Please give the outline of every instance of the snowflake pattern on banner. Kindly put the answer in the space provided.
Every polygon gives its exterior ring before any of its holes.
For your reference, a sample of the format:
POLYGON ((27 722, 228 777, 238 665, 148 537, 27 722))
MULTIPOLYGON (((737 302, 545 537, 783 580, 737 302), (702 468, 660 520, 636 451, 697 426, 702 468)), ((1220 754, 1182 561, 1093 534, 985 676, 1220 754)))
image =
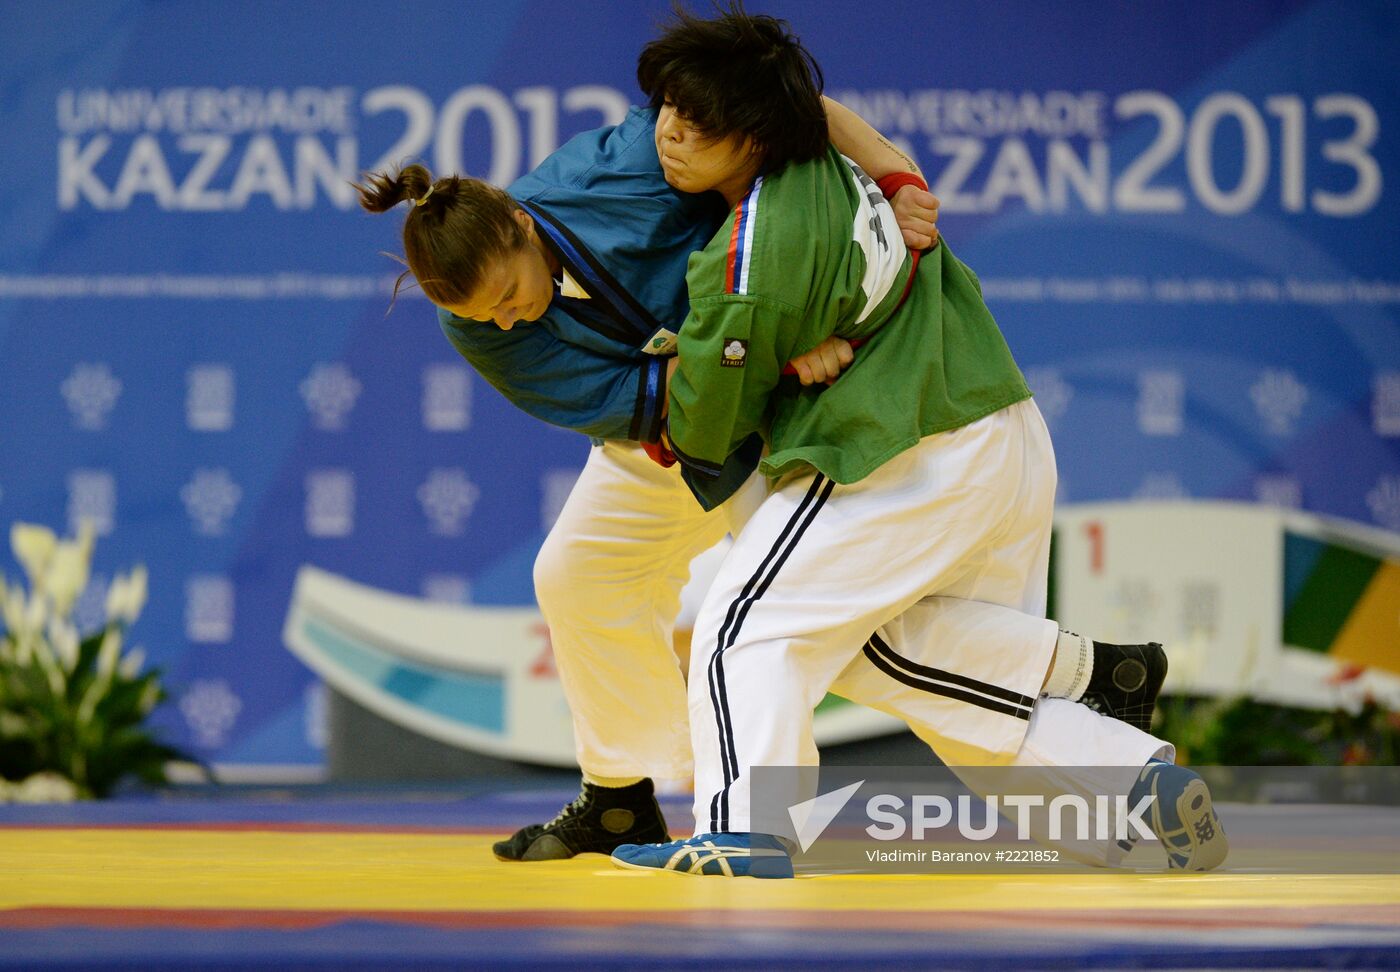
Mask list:
POLYGON ((1400 530, 1400 475, 1388 475, 1382 477, 1367 494, 1366 501, 1377 523, 1391 530, 1400 530))
POLYGON ((1173 472, 1151 472, 1144 475, 1140 485, 1134 492, 1134 498, 1142 500, 1176 500, 1189 498, 1189 493, 1181 482, 1177 474, 1173 472))
POLYGON ((233 582, 229 577, 221 575, 191 575, 185 581, 185 635, 192 643, 211 644, 223 644, 232 641, 234 634, 235 595, 233 582))
POLYGON ((221 364, 208 364, 190 368, 186 373, 187 390, 186 399, 186 424, 191 431, 210 432, 222 432, 231 430, 234 426, 235 384, 234 372, 230 366, 221 364))
POLYGON ((68 520, 69 532, 76 535, 84 521, 90 523, 98 537, 110 536, 115 527, 117 503, 117 485, 114 475, 108 470, 78 469, 68 474, 68 520))
POLYGON ((347 469, 322 469, 310 471, 305 480, 305 530, 308 536, 322 538, 343 538, 353 535, 355 523, 355 474, 347 469))
POLYGON ((433 534, 440 536, 460 536, 465 530, 466 524, 480 496, 480 488, 469 479, 464 469, 433 469, 418 490, 418 498, 433 534))
POLYGON ((472 591, 470 579, 460 574, 435 573, 424 576, 420 585, 421 596, 426 600, 438 603, 455 604, 467 604, 472 602, 472 591))
POLYGON ((242 498, 242 490, 233 480, 229 471, 225 468, 197 469, 189 481, 180 489, 180 496, 195 531, 203 536, 220 536, 224 533, 242 498))
POLYGON ((122 390, 122 382, 114 376, 107 363, 83 363, 75 366, 74 370, 62 383, 61 390, 77 428, 88 431, 101 431, 107 427, 108 417, 115 407, 122 390))
POLYGON ((1295 475, 1261 475, 1255 479, 1255 500, 1264 505, 1297 509, 1303 506, 1302 486, 1295 475))
POLYGON ((196 744, 207 749, 215 749, 225 744, 243 707, 242 701, 225 679, 197 679, 190 684, 179 700, 179 709, 192 733, 196 744))
POLYGON ((1167 370, 1149 370, 1139 374, 1138 424, 1141 434, 1151 436, 1178 436, 1182 434, 1184 423, 1184 380, 1179 372, 1167 370))
POLYGON ((1284 369, 1272 369, 1264 372, 1258 380, 1250 389, 1250 397, 1269 435, 1283 437, 1291 435, 1308 399, 1307 389, 1299 382, 1291 370, 1284 369))
POLYGON ((422 370, 422 419, 424 428, 433 431, 465 431, 470 428, 472 415, 471 402, 471 372, 465 365, 451 364, 432 364, 422 370))
POLYGON ((338 431, 345 428, 348 415, 352 410, 361 391, 361 384, 344 364, 337 363, 316 365, 308 377, 301 382, 299 389, 303 399, 312 417, 315 428, 324 431, 338 431))
POLYGON ((1400 370, 1377 374, 1373 384, 1372 412, 1374 432, 1377 436, 1391 438, 1400 437, 1400 370))
POLYGON ((73 607, 72 619, 79 632, 88 633, 102 628, 106 622, 106 598, 111 578, 107 574, 94 572, 73 607))

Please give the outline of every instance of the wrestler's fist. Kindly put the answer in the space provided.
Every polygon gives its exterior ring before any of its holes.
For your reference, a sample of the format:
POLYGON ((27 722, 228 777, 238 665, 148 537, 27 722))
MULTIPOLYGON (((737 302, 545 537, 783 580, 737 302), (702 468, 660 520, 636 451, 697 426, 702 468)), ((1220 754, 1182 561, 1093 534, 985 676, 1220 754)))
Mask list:
POLYGON ((795 371, 804 386, 819 383, 832 384, 842 371, 854 361, 853 345, 844 339, 834 336, 828 338, 811 350, 795 357, 788 363, 788 368, 795 371))
POLYGON ((940 202, 931 192, 914 185, 904 185, 897 190, 891 201, 895 216, 907 246, 912 250, 923 250, 931 248, 938 243, 938 231, 936 225, 940 202))

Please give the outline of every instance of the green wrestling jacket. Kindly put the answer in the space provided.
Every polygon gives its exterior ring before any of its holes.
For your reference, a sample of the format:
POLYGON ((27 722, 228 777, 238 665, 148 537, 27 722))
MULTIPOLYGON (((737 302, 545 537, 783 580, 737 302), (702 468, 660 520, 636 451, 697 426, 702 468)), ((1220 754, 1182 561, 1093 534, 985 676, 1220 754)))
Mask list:
POLYGON ((909 281, 911 261, 890 208, 873 182, 832 148, 822 157, 758 179, 713 240, 690 258, 687 275, 691 311, 679 333, 679 367, 669 387, 669 439, 690 480, 713 475, 753 431, 764 434, 770 451, 759 467, 770 478, 813 468, 839 483, 857 482, 923 437, 966 425, 1031 395, 981 294, 976 276, 943 245, 923 257, 909 281), (832 335, 866 339, 855 360, 833 385, 807 388, 781 374, 785 363, 832 335))

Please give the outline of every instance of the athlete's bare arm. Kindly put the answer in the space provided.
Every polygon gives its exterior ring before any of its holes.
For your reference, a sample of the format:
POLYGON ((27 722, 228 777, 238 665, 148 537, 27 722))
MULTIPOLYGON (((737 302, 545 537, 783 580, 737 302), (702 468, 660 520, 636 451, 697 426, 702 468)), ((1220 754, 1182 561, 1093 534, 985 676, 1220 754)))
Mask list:
MULTIPOLYGON (((851 110, 830 98, 823 96, 827 117, 830 140, 840 152, 850 158, 875 181, 901 171, 923 176, 914 161, 851 110)), ((906 243, 913 250, 923 250, 935 245, 938 238, 937 221, 939 201, 932 193, 914 186, 902 186, 890 201, 906 243)))

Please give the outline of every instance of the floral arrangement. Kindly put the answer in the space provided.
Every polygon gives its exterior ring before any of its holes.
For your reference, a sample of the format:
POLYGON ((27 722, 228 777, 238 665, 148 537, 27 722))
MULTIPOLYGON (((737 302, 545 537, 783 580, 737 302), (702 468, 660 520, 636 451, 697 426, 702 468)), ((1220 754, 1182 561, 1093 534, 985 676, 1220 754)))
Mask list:
POLYGON ((147 596, 147 572, 142 565, 113 579, 106 594, 105 621, 98 630, 82 633, 73 619, 73 611, 90 578, 94 530, 84 523, 75 539, 60 540, 46 527, 19 523, 11 527, 10 545, 28 580, 28 590, 0 576, 0 614, 5 630, 0 639, 0 799, 48 801, 104 796, 129 775, 150 784, 166 783, 166 763, 190 759, 182 753, 159 742, 142 724, 165 696, 156 670, 145 670, 142 649, 125 650, 128 631, 143 610, 147 596))
POLYGON ((1390 711, 1370 698, 1361 699, 1353 709, 1309 710, 1271 704, 1247 698, 1200 698, 1177 696, 1159 701, 1153 732, 1159 737, 1172 740, 1178 748, 1178 761, 1198 766, 1207 765, 1395 765, 1400 758, 1400 712, 1390 711))

